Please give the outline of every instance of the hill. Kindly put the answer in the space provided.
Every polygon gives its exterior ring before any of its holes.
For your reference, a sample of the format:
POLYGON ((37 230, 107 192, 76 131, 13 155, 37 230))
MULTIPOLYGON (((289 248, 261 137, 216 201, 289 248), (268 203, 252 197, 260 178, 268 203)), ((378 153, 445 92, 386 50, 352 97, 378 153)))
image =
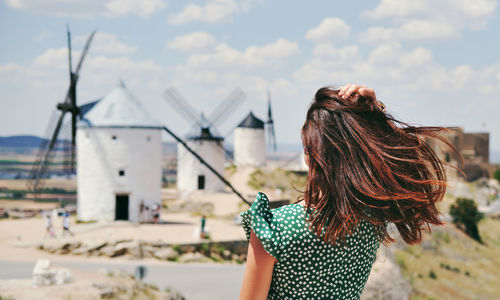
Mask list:
POLYGON ((420 245, 405 246, 399 242, 396 246, 395 257, 406 279, 411 284, 413 291, 410 299, 499 299, 500 291, 500 275, 498 271, 500 267, 500 217, 489 217, 480 222, 479 229, 483 240, 483 244, 476 242, 454 226, 450 224, 433 229, 432 235, 427 235, 420 245))
POLYGON ((2 148, 6 147, 11 148, 15 148, 19 147, 23 148, 27 147, 32 148, 38 148, 40 145, 44 140, 44 139, 36 136, 30 135, 20 135, 18 136, 17 136, 0 137, 0 147, 2 148))

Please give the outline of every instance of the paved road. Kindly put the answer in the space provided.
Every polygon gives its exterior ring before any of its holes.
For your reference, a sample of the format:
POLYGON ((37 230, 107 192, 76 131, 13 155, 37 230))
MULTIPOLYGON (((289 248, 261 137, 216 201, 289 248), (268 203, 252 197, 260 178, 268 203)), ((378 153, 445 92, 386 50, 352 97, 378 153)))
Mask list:
MULTIPOLYGON (((148 269, 148 273, 144 280, 147 282, 157 285, 160 289, 170 286, 178 290, 189 300, 208 299, 227 300, 237 299, 239 294, 240 287, 244 269, 244 265, 204 264, 184 264, 167 263, 163 264, 144 264, 148 269)), ((114 263, 86 262, 77 262, 55 261, 52 265, 92 272, 96 272, 100 269, 105 268, 111 271, 117 271, 121 269, 133 274, 135 269, 141 263, 114 263)), ((35 261, 14 262, 10 261, 0 261, 0 279, 21 279, 30 278, 35 261)))

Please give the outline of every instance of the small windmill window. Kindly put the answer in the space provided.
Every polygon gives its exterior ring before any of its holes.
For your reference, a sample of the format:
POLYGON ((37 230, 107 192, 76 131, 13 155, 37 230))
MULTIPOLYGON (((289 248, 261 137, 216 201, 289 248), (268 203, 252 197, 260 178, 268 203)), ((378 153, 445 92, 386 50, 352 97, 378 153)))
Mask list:
POLYGON ((125 176, 125 171, 123 170, 119 170, 118 174, 120 175, 118 176, 125 176))
POLYGON ((205 188, 205 176, 203 175, 199 175, 198 178, 198 190, 204 190, 205 188))
POLYGON ((116 135, 112 135, 111 139, 112 137, 112 140, 116 140, 117 138, 117 136, 116 135))

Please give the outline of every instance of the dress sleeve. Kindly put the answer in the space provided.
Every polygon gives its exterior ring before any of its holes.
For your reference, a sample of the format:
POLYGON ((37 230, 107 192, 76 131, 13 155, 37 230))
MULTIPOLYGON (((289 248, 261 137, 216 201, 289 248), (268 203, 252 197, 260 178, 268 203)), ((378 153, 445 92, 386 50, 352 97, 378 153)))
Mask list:
POLYGON ((275 220, 272 212, 269 207, 269 200, 265 194, 259 192, 254 203, 252 205, 248 210, 241 213, 242 221, 242 225, 245 231, 247 239, 249 242, 252 230, 260 241, 265 251, 278 260, 279 258, 281 234, 275 220))

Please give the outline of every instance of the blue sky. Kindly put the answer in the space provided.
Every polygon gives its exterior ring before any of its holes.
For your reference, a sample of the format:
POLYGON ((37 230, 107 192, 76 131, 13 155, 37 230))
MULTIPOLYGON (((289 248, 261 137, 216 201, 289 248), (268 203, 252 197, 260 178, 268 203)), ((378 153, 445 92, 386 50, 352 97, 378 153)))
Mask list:
POLYGON ((468 132, 489 131, 491 149, 500 149, 500 42, 497 37, 500 20, 498 16, 498 0, 443 0, 317 1, 216 0, 200 1, 138 0, 65 1, 61 0, 3 0, 0 4, 0 135, 31 134, 44 135, 50 115, 65 94, 68 83, 65 25, 71 26, 75 65, 88 33, 97 28, 98 33, 83 67, 78 87, 78 103, 82 104, 101 97, 113 89, 121 78, 154 117, 180 134, 186 133, 190 124, 177 114, 161 97, 167 87, 174 87, 197 109, 208 113, 238 85, 247 93, 247 100, 218 128, 221 133, 229 132, 251 109, 261 118, 265 116, 267 88, 272 94, 278 143, 300 143, 299 132, 309 101, 320 86, 360 83, 374 88, 378 96, 398 118, 419 125, 462 126, 468 132))

